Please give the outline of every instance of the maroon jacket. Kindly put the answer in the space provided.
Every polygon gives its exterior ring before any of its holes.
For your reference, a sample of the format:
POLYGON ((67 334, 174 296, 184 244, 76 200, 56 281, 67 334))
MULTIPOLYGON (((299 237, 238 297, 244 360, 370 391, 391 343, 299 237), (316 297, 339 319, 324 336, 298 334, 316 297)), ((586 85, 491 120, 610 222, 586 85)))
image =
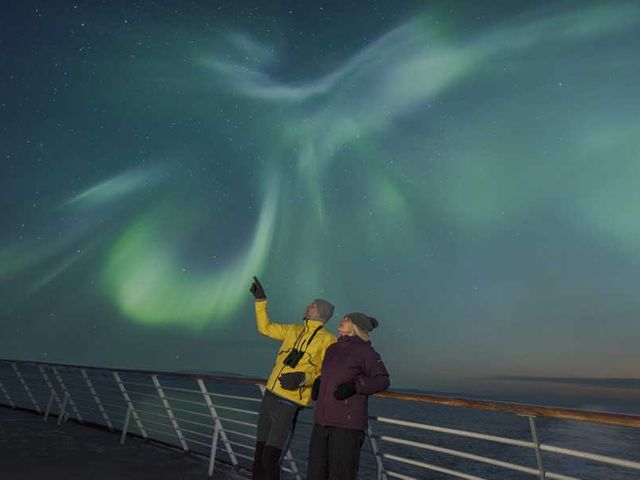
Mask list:
POLYGON ((379 355, 373 348, 370 342, 366 342, 357 336, 341 336, 336 343, 332 344, 326 351, 321 371, 320 387, 314 414, 316 423, 325 426, 332 426, 350 429, 366 430, 368 423, 368 396, 388 388, 390 384, 388 372, 379 355), (355 380, 357 393, 344 400, 338 400, 333 396, 337 386, 351 380, 355 380))

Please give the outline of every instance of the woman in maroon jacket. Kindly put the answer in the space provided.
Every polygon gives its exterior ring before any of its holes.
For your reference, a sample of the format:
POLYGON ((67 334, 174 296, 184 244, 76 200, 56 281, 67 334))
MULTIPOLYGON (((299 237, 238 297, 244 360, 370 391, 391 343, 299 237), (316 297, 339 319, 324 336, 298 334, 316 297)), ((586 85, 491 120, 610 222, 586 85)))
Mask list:
POLYGON ((351 313, 342 318, 337 330, 341 335, 337 342, 328 348, 322 364, 321 375, 314 384, 314 397, 317 401, 314 413, 315 420, 310 445, 307 480, 356 480, 358 471, 360 453, 368 423, 368 396, 388 388, 390 383, 388 373, 379 354, 372 348, 368 333, 379 325, 376 319, 360 313, 351 313))

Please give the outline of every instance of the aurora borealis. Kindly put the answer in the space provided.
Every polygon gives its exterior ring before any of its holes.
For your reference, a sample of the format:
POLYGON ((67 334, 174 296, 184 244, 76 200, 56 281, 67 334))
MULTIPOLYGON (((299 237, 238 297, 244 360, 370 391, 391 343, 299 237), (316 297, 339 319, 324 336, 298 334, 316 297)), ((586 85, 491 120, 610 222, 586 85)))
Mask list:
POLYGON ((640 302, 636 291, 640 278, 640 6, 633 2, 493 2, 278 2, 58 2, 28 2, 4 7, 0 49, 2 68, 2 208, 0 246, 0 357, 167 369, 212 370, 264 376, 277 346, 256 333, 248 284, 257 274, 265 286, 274 320, 298 321, 307 302, 320 295, 336 303, 336 316, 359 309, 381 320, 373 340, 391 371, 394 386, 481 391, 487 379, 519 376, 633 378, 640 376, 640 302))

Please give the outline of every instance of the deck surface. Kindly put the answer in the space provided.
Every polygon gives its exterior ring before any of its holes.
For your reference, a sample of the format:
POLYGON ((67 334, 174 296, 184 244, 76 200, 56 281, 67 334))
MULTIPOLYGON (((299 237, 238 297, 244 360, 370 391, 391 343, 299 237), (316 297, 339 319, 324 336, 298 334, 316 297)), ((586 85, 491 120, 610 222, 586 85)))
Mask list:
MULTIPOLYGON (((128 437, 124 445, 119 444, 119 434, 69 421, 58 426, 56 417, 51 417, 45 423, 43 417, 32 413, 0 406, 0 476, 3 480, 62 479, 88 479, 95 480, 118 479, 163 479, 207 480, 208 463, 204 460, 133 437, 128 437)), ((224 466, 217 464, 214 479, 227 480, 244 478, 224 466)))

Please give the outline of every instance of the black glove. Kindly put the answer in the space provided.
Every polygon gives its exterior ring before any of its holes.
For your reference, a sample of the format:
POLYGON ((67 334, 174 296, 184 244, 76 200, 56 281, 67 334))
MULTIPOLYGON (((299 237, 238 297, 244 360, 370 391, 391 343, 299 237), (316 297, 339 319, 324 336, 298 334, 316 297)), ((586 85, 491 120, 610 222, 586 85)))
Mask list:
POLYGON ((263 288, 256 276, 253 277, 253 282, 250 288, 250 292, 252 293, 256 300, 262 300, 266 299, 266 295, 263 288))
POLYGON ((344 400, 352 396, 356 393, 356 384, 354 380, 352 380, 341 384, 339 384, 334 393, 334 397, 338 400, 344 400))
POLYGON ((305 381, 306 377, 303 372, 292 372, 288 373, 282 374, 279 378, 280 383, 282 388, 288 390, 295 390, 305 381))
POLYGON ((321 377, 317 377, 314 382, 312 386, 312 390, 311 397, 314 401, 318 399, 320 389, 321 377))

